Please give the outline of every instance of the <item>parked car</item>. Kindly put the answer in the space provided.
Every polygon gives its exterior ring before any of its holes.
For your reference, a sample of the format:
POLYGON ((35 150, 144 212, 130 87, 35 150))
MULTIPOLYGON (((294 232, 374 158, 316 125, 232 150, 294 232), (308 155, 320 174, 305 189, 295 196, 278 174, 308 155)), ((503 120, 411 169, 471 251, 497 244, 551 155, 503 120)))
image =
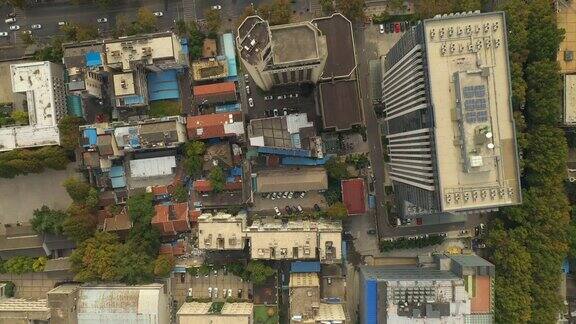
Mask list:
POLYGON ((0 32, 0 37, 4 37, 8 36, 8 33, 6 32, 0 32))
POLYGON ((281 213, 278 207, 276 206, 275 205, 274 210, 277 216, 280 216, 281 214, 281 213))
POLYGON ((5 19, 5 23, 8 24, 14 23, 16 22, 16 18, 14 17, 10 17, 12 18, 5 19))
POLYGON ((232 297, 232 290, 230 289, 228 289, 228 292, 227 297, 230 298, 232 297))
POLYGON ((35 24, 31 25, 31 28, 34 29, 41 29, 42 27, 42 25, 38 24, 35 24))
POLYGON ((394 23, 394 31, 395 33, 399 33, 401 30, 400 24, 401 23, 398 22, 394 23))
POLYGON ((210 299, 212 296, 212 291, 213 291, 212 287, 208 287, 208 292, 210 299))
POLYGON ((294 192, 293 194, 293 192, 289 192, 288 197, 288 199, 292 199, 293 197, 294 192))
POLYGON ((237 298, 240 299, 242 298, 242 289, 238 289, 238 293, 237 298))
POLYGON ((247 95, 248 94, 250 94, 250 88, 247 84, 245 87, 247 95))
POLYGON ((211 297, 215 298, 218 298, 218 289, 216 286, 213 290, 213 296, 211 297))
POLYGON ((152 13, 155 14, 153 15, 157 17, 161 17, 163 16, 163 12, 159 11, 152 13))
POLYGON ((282 198, 286 199, 287 198, 289 193, 287 192, 283 192, 282 197, 282 198))
POLYGON ((20 29, 20 26, 18 25, 13 25, 8 28, 12 31, 15 31, 20 29))
POLYGON ((103 18, 98 18, 97 21, 99 23, 106 23, 108 21, 106 17, 101 17, 103 18))
POLYGON ((372 235, 376 235, 376 230, 374 229, 369 229, 368 231, 367 229, 367 234, 372 235))
POLYGON ((277 193, 275 192, 273 193, 272 194, 271 199, 274 200, 277 198, 277 193))
POLYGON ((301 192, 300 194, 300 198, 304 198, 306 194, 306 192, 301 192))
POLYGON ((288 115, 288 111, 287 108, 283 108, 283 114, 284 116, 288 115))
POLYGON ((272 100, 273 98, 273 96, 266 96, 265 95, 264 100, 269 101, 267 100, 272 100))
POLYGON ((215 5, 211 6, 211 9, 216 10, 221 10, 222 8, 222 6, 220 5, 215 5))
POLYGON ((303 213, 303 209, 299 204, 297 207, 298 212, 303 213))
POLYGON ((290 206, 285 206, 285 210, 288 214, 292 214, 292 208, 291 210, 290 206))
POLYGON ((405 31, 406 27, 405 22, 400 22, 400 29, 403 33, 405 31))
POLYGON ((192 288, 188 288, 188 297, 192 297, 192 288))
POLYGON ((385 33, 385 28, 383 24, 380 24, 379 27, 379 31, 381 34, 385 33))
POLYGON ((248 103, 250 107, 254 107, 254 103, 252 98, 248 98, 248 103))
POLYGON ((273 112, 273 114, 276 118, 279 114, 278 113, 278 109, 274 109, 273 112))

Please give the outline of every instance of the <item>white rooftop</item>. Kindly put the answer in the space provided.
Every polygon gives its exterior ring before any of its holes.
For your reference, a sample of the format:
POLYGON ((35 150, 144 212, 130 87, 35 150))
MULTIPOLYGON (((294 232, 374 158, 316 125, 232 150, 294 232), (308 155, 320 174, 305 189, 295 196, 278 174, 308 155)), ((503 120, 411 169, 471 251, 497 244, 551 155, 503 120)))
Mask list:
POLYGON ((29 118, 29 125, 27 126, 0 128, 0 151, 5 151, 19 148, 60 144, 59 132, 57 126, 56 106, 54 94, 54 80, 52 68, 53 63, 47 62, 35 62, 10 65, 11 80, 13 93, 26 93, 29 118))
POLYGON ((120 65, 123 70, 130 70, 130 62, 137 61, 144 61, 150 65, 157 59, 178 59, 180 52, 180 43, 178 37, 172 34, 161 34, 157 35, 148 35, 133 37, 120 38, 119 40, 109 41, 105 44, 106 60, 109 65, 120 65))
POLYGON ((141 177, 150 177, 168 175, 172 174, 173 170, 176 166, 176 161, 175 156, 168 156, 164 157, 159 157, 144 159, 134 160, 130 160, 130 172, 131 176, 136 178, 141 177))

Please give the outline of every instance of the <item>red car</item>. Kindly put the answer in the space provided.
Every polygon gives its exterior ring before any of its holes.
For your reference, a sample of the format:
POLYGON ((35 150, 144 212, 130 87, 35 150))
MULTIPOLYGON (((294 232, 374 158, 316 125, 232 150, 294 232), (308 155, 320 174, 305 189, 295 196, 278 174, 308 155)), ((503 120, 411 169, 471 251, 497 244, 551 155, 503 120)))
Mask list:
POLYGON ((401 32, 401 27, 399 22, 395 22, 397 23, 394 23, 394 32, 397 33, 401 32))

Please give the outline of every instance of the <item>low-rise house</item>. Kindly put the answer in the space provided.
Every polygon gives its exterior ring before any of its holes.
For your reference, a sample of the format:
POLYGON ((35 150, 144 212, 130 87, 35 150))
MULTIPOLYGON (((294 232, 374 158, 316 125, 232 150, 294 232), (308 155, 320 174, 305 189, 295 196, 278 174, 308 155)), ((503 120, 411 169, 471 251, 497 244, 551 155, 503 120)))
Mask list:
POLYGON ((130 218, 127 212, 126 208, 122 208, 117 214, 113 215, 107 212, 107 214, 102 227, 103 231, 111 232, 115 233, 122 239, 126 238, 129 232, 133 225, 133 223, 130 218))
POLYGON ((219 213, 215 215, 209 214, 203 214, 198 217, 198 244, 200 249, 207 250, 241 250, 244 248, 243 229, 246 225, 246 214, 239 214, 235 216, 223 213, 219 213))
POLYGON ((317 273, 303 273, 299 272, 290 274, 289 289, 289 307, 290 323, 345 323, 346 321, 343 304, 339 303, 327 303, 321 302, 320 283, 319 278, 317 273))
POLYGON ((192 116, 187 117, 186 124, 188 139, 201 139, 222 138, 243 135, 244 133, 244 125, 242 119, 242 112, 235 112, 233 113, 220 113, 204 115, 192 116))
POLYGON ((354 179, 350 179, 342 180, 341 183, 342 200, 346 208, 349 215, 357 215, 366 213, 366 193, 365 189, 364 180, 359 178, 354 179))
POLYGON ((174 236, 180 233, 186 232, 191 230, 190 219, 190 215, 188 203, 178 203, 176 204, 161 204, 155 206, 155 214, 152 220, 152 225, 158 229, 163 236, 174 236))
POLYGON ((189 303, 184 303, 177 312, 178 324, 208 324, 223 323, 246 324, 251 324, 254 322, 253 315, 253 303, 218 303, 208 302, 204 303, 194 302, 189 303))
POLYGON ((215 83, 203 85, 198 85, 193 87, 194 99, 197 105, 208 105, 219 104, 237 101, 236 90, 236 86, 234 82, 223 82, 221 83, 215 83))
POLYGON ((0 324, 18 324, 41 323, 51 323, 51 313, 46 300, 32 300, 16 298, 0 298, 0 324))
POLYGON ((62 235, 44 234, 37 234, 30 225, 24 225, 20 226, 14 225, 7 227, 5 235, 0 235, 0 258, 5 260, 15 256, 27 256, 31 257, 50 256, 59 257, 68 256, 75 247, 74 243, 62 235))

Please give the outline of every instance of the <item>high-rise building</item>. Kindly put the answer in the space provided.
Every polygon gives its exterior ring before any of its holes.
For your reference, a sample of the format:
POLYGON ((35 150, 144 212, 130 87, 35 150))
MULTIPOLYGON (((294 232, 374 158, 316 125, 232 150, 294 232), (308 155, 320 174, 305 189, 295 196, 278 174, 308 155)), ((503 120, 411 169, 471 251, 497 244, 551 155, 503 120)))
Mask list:
POLYGON ((268 22, 257 16, 251 16, 246 18, 238 28, 236 44, 241 59, 245 67, 259 87, 264 90, 270 90, 272 86, 295 83, 316 83, 323 73, 328 53, 325 35, 311 22, 302 22, 282 25, 270 26, 268 22))
POLYGON ((382 99, 385 105, 386 134, 390 161, 390 175, 398 201, 401 215, 444 212, 457 213, 496 209, 501 206, 520 204, 521 198, 517 149, 511 103, 510 76, 505 17, 503 12, 485 13, 470 12, 437 16, 423 21, 407 31, 383 59, 382 99))

